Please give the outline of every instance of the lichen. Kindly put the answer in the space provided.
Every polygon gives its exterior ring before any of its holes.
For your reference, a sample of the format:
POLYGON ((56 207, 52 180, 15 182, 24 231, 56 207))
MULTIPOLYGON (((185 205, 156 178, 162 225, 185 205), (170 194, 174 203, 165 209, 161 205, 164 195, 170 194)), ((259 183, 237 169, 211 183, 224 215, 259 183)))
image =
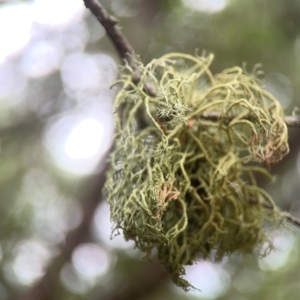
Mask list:
POLYGON ((287 128, 283 118, 283 111, 279 103, 270 93, 263 89, 255 74, 248 74, 238 67, 227 69, 214 76, 209 68, 214 56, 194 56, 177 53, 172 53, 152 61, 146 66, 137 61, 138 68, 142 75, 138 85, 132 81, 134 71, 127 65, 122 69, 120 81, 116 82, 122 86, 116 98, 116 124, 115 149, 111 157, 111 167, 105 187, 111 209, 111 219, 114 224, 114 230, 122 229, 125 240, 134 240, 137 248, 147 253, 153 248, 157 248, 158 258, 169 272, 174 283, 187 290, 192 286, 181 277, 185 274, 184 266, 191 264, 198 258, 209 259, 213 253, 216 261, 232 253, 250 252, 268 240, 268 228, 282 225, 282 216, 270 197, 262 188, 258 187, 254 174, 259 173, 271 179, 269 172, 257 163, 264 164, 268 167, 282 159, 289 151, 287 140, 287 128), (151 86, 155 91, 155 96, 150 96, 144 85, 151 86))

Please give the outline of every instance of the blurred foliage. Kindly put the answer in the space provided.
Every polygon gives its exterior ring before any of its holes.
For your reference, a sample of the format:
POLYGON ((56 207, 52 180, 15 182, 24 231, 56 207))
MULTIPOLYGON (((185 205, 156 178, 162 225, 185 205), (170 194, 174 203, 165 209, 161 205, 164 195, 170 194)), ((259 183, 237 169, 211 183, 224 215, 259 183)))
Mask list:
MULTIPOLYGON (((60 114, 68 114, 77 104, 75 97, 64 88, 59 69, 50 75, 36 78, 27 78, 27 88, 20 97, 24 98, 18 105, 11 108, 7 104, 14 99, 0 95, 0 141, 1 145, 0 166, 1 214, 0 227, 1 249, 0 299, 17 299, 34 283, 17 280, 23 273, 16 267, 20 262, 18 254, 26 241, 40 241, 43 247, 38 249, 46 257, 55 257, 63 244, 65 234, 71 227, 68 222, 75 218, 74 207, 80 207, 80 197, 82 193, 82 179, 57 169, 45 148, 45 130, 60 114)), ((215 54, 216 58, 211 67, 214 74, 223 69, 242 65, 245 61, 249 70, 257 63, 262 63, 266 76, 266 88, 276 92, 276 87, 286 87, 286 81, 290 84, 291 92, 284 112, 289 115, 295 106, 299 106, 300 92, 300 0, 230 0, 224 10, 216 13, 201 12, 186 7, 182 1, 140 0, 102 0, 102 4, 119 19, 123 31, 144 63, 170 52, 182 52, 194 54, 196 48, 215 54), (131 5, 126 18, 119 8, 131 5), (272 74, 276 74, 279 81, 272 82, 272 74), (271 83, 268 87, 268 77, 271 83)), ((85 241, 98 244, 110 253, 113 263, 109 274, 97 281, 84 286, 81 279, 71 268, 65 269, 72 273, 75 290, 61 281, 61 272, 57 273, 53 300, 98 299, 203 299, 202 294, 183 293, 175 289, 165 277, 157 263, 151 264, 134 250, 117 250, 104 243, 102 239, 97 239, 92 229, 85 241)), ((233 257, 220 265, 231 277, 231 286, 216 299, 228 300, 275 299, 299 299, 300 262, 298 258, 300 242, 300 231, 296 229, 292 248, 283 266, 273 271, 262 268, 259 258, 253 256, 233 257), (249 287, 250 282, 256 283, 249 287)), ((267 189, 279 206, 300 217, 300 178, 296 163, 300 146, 298 129, 292 129, 289 137, 291 152, 286 159, 270 170, 276 175, 276 184, 268 184, 258 176, 258 183, 267 189)), ((120 62, 117 54, 107 36, 93 42, 92 37, 83 48, 88 53, 107 53, 120 62)), ((42 27, 37 27, 32 41, 38 40, 42 32, 50 41, 63 33, 53 30, 46 30, 42 27)), ((98 23, 91 14, 86 14, 84 22, 90 36, 96 35, 98 23)), ((22 74, 22 53, 9 59, 22 74)), ((39 264, 29 259, 28 263, 33 269, 39 264)), ((83 38, 75 31, 74 37, 83 38)), ((59 41, 65 42, 62 34, 59 41)), ((150 259, 157 261, 154 254, 150 259)), ((29 247, 25 253, 32 252, 29 247)), ((284 238, 288 233, 282 232, 284 238)))

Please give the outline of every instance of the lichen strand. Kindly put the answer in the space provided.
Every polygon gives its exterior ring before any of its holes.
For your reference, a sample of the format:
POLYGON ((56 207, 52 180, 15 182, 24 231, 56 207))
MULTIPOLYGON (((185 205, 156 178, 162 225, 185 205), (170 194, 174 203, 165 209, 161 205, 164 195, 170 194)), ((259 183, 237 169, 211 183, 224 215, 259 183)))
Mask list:
POLYGON ((142 74, 141 80, 136 86, 132 80, 132 71, 129 66, 124 66, 119 82, 123 85, 116 98, 116 112, 121 105, 122 108, 116 116, 115 150, 111 157, 112 165, 106 185, 111 212, 111 218, 115 225, 115 230, 122 229, 126 240, 134 240, 138 248, 147 253, 153 248, 157 248, 160 261, 170 273, 174 283, 187 290, 192 286, 183 279, 185 265, 192 264, 196 258, 209 259, 221 260, 225 255, 252 251, 260 245, 268 240, 267 228, 273 228, 282 223, 282 217, 268 194, 257 186, 254 173, 259 172, 268 177, 269 173, 254 162, 264 163, 268 166, 282 159, 289 151, 287 140, 287 128, 284 122, 282 109, 278 101, 268 92, 261 87, 254 74, 247 74, 237 67, 225 70, 214 77, 208 68, 214 56, 203 57, 174 53, 155 60, 144 66, 138 62, 138 67, 142 74), (156 96, 149 96, 144 87, 146 83, 156 89, 156 96), (274 209, 265 209, 266 205, 274 209))

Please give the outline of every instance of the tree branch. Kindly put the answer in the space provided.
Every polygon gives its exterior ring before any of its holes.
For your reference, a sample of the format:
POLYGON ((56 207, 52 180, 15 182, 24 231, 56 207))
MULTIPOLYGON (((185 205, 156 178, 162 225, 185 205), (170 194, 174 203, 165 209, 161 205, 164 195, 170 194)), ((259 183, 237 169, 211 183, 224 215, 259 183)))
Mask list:
MULTIPOLYGON (((236 117, 234 116, 225 116, 218 112, 216 112, 212 111, 212 112, 201 114, 200 117, 202 119, 214 121, 218 121, 219 119, 224 118, 228 123, 236 117)), ((286 116, 285 115, 284 120, 288 127, 300 127, 300 117, 292 116, 286 116)), ((250 120, 252 120, 251 116, 250 116, 245 119, 252 121, 250 120)), ((253 119, 254 121, 254 118, 253 119)))
POLYGON ((289 213, 281 210, 282 213, 289 222, 295 225, 300 227, 300 220, 289 213))
POLYGON ((300 117, 296 116, 298 117, 294 116, 285 116, 284 121, 285 119, 285 123, 288 125, 286 126, 293 127, 300 127, 300 117))
MULTIPOLYGON (((295 217, 289 213, 285 211, 281 210, 283 209, 278 208, 279 210, 286 219, 286 220, 295 225, 300 227, 300 219, 299 219, 295 217)), ((273 208, 270 203, 266 203, 266 202, 262 204, 262 206, 268 209, 273 209, 273 208)), ((258 204, 258 202, 255 198, 250 197, 248 200, 249 202, 254 204, 258 204)))
POLYGON ((117 50, 119 54, 122 59, 127 60, 128 64, 134 69, 136 69, 136 64, 134 58, 136 58, 133 48, 125 36, 117 26, 118 20, 114 17, 108 14, 101 4, 96 0, 83 0, 85 5, 93 14, 105 29, 107 33, 117 50))
MULTIPOLYGON (((131 67, 134 71, 132 80, 136 85, 140 81, 141 77, 141 73, 138 69, 136 64, 137 58, 133 48, 129 42, 126 37, 118 27, 117 25, 118 21, 116 18, 108 14, 108 13, 103 7, 97 0, 83 0, 85 5, 93 14, 104 28, 119 54, 122 59, 126 60, 131 67)), ((146 83, 144 86, 145 91, 151 96, 155 96, 156 93, 152 86, 146 83)))

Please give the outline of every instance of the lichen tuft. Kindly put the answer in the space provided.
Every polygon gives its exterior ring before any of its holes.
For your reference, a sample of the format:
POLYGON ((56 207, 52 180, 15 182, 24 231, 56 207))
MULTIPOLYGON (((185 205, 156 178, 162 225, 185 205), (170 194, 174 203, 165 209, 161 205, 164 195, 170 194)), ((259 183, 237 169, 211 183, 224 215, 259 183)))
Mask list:
POLYGON ((115 225, 115 230, 122 229, 126 240, 134 240, 137 248, 147 253, 153 248, 157 248, 159 260, 170 273, 174 283, 187 290, 192 286, 183 279, 185 265, 192 264, 196 258, 209 259, 213 252, 215 260, 221 260, 226 254, 252 252, 256 247, 268 241, 268 229, 283 224, 281 215, 268 194, 257 185, 254 173, 258 172, 270 178, 268 171, 256 163, 263 163, 268 167, 282 159, 289 151, 287 140, 287 128, 283 118, 283 111, 279 103, 270 93, 263 89, 254 74, 247 74, 239 67, 228 69, 214 76, 209 68, 214 56, 193 56, 177 53, 172 53, 154 60, 145 66, 138 62, 138 68, 142 75, 140 82, 136 85, 132 79, 134 71, 127 65, 123 68, 120 79, 116 84, 123 84, 116 98, 116 124, 115 149, 111 157, 111 167, 105 187, 111 209, 111 219, 115 225), (145 84, 151 85, 156 90, 156 96, 149 96, 144 88, 145 84))

